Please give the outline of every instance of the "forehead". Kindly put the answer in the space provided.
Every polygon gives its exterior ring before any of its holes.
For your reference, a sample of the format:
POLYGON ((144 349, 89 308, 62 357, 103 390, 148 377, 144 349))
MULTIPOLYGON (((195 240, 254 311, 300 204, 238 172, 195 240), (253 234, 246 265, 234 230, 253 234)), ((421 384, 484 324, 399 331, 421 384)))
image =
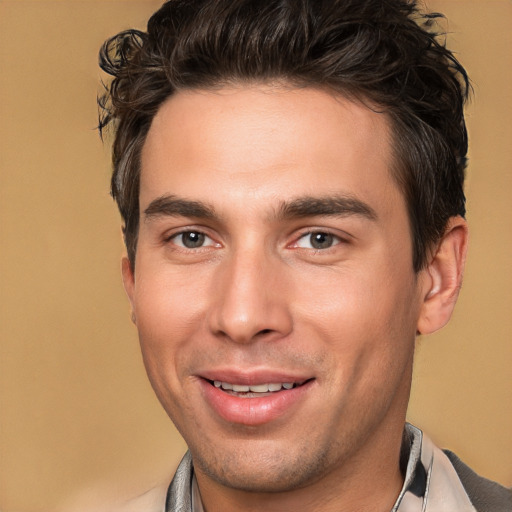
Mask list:
POLYGON ((359 103, 324 91, 309 88, 297 89, 259 85, 224 88, 216 91, 202 90, 179 92, 165 102, 155 117, 142 150, 141 209, 157 196, 174 194, 195 199, 216 199, 228 194, 233 205, 237 199, 247 208, 251 205, 263 206, 269 202, 296 196, 342 193, 377 202, 388 196, 390 201, 396 200, 397 190, 391 173, 392 159, 389 118, 359 103))

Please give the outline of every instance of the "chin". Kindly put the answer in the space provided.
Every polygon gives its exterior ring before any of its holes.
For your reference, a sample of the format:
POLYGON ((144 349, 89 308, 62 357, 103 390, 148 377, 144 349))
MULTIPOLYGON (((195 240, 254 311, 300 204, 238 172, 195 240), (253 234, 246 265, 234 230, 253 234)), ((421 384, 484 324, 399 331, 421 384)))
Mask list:
POLYGON ((297 449, 295 454, 285 450, 281 453, 277 450, 267 453, 258 452, 257 449, 218 454, 208 453, 208 455, 192 453, 195 468, 220 485, 241 491, 260 493, 276 493, 289 491, 303 487, 321 478, 329 465, 327 453, 315 453, 307 454, 297 449))

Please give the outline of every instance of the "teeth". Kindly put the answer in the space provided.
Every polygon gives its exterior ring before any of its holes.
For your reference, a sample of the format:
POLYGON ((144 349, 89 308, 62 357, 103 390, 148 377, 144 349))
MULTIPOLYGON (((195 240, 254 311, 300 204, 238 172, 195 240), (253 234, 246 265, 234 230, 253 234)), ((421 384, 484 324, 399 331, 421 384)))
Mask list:
POLYGON ((248 392, 250 389, 250 387, 246 385, 239 385, 233 384, 232 386, 232 390, 236 392, 248 392))
POLYGON ((268 392, 270 389, 271 391, 270 387, 271 385, 266 384, 262 384, 260 385, 256 385, 250 386, 250 391, 253 392, 260 392, 258 393, 268 392))
POLYGON ((293 383, 267 383, 256 385, 244 385, 234 384, 222 381, 213 381, 215 387, 220 388, 224 390, 238 392, 242 393, 247 392, 261 393, 274 392, 279 391, 284 388, 284 389, 288 390, 293 388, 295 384, 293 383))

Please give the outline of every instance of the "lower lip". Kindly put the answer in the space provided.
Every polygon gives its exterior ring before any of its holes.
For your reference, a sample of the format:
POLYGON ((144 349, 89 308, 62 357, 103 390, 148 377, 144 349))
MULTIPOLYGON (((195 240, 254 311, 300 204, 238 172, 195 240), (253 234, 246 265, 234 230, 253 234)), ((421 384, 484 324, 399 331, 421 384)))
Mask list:
POLYGON ((313 381, 309 381, 302 385, 288 390, 283 389, 279 392, 275 392, 267 396, 244 398, 229 394, 214 386, 208 381, 204 379, 200 379, 202 390, 207 401, 215 412, 223 419, 227 422, 250 426, 256 426, 268 423, 280 417, 296 408, 305 397, 306 393, 310 390, 313 381))

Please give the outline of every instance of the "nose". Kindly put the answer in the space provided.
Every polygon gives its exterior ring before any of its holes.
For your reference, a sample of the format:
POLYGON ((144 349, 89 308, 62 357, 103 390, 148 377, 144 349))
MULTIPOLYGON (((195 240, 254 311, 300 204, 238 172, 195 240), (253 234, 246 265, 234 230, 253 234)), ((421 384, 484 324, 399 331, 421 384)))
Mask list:
POLYGON ((214 280, 213 299, 209 322, 211 330, 215 335, 227 338, 237 343, 248 343, 264 338, 269 340, 282 338, 291 332, 293 323, 290 308, 291 298, 286 276, 278 257, 264 254, 264 250, 244 250, 234 253, 221 263, 214 280))

